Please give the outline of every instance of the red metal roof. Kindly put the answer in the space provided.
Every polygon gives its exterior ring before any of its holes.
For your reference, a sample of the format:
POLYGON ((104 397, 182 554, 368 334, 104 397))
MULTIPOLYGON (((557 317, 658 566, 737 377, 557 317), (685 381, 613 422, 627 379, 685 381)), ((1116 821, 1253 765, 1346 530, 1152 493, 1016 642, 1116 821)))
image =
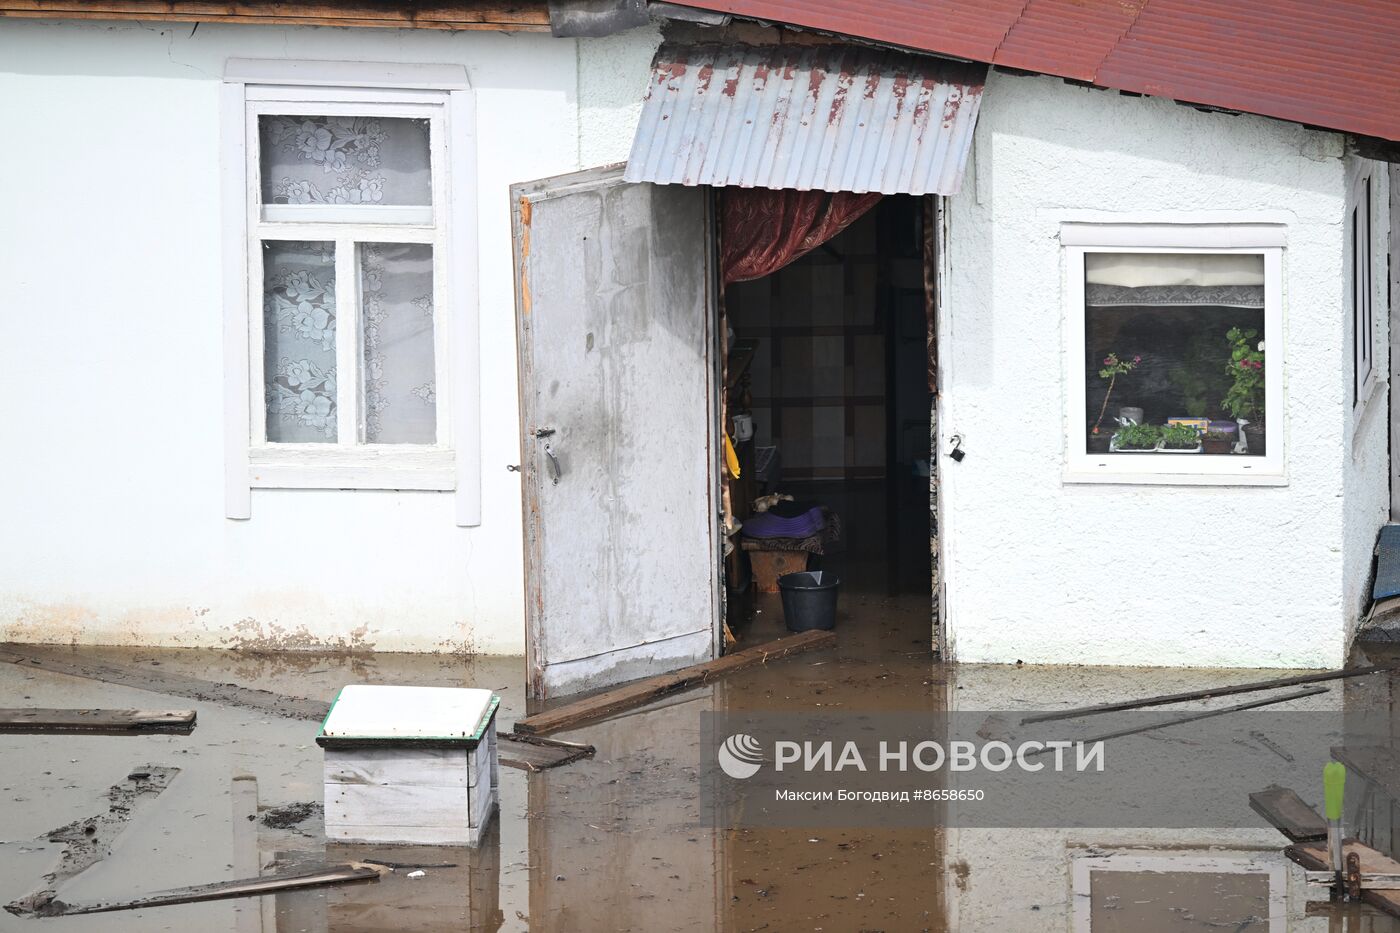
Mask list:
POLYGON ((1400 142, 1400 3, 1395 0, 857 0, 682 0, 688 5, 945 55, 1089 82, 1100 86, 1273 117, 1400 142))

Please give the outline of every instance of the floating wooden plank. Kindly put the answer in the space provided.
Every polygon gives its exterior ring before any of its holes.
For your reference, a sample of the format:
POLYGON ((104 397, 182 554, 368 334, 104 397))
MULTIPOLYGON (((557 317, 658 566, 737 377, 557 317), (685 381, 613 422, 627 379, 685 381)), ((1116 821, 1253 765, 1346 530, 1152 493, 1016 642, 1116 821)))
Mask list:
MULTIPOLYGON (((328 702, 290 696, 229 683, 220 683, 181 675, 152 666, 127 666, 84 661, 74 649, 66 647, 6 644, 0 646, 0 662, 144 690, 151 692, 251 710, 292 719, 322 722, 331 708, 328 702)), ((594 747, 534 736, 529 737, 502 732, 497 740, 509 744, 500 750, 500 765, 533 772, 560 766, 594 754, 594 747)))
POLYGON ((363 0, 342 3, 320 2, 184 2, 180 0, 0 0, 0 17, 95 20, 144 20, 148 21, 230 23, 250 25, 290 25, 516 31, 548 31, 549 23, 547 4, 541 0, 514 2, 494 0, 420 0, 411 4, 395 0, 363 0))
POLYGON ((707 662, 625 685, 516 721, 514 729, 519 733, 539 735, 576 727, 652 701, 671 694, 698 686, 747 667, 770 662, 801 652, 831 646, 835 641, 834 632, 814 630, 785 637, 707 662))
MULTIPOLYGON (((1371 848, 1353 840, 1345 840, 1344 845, 1344 856, 1354 852, 1359 856, 1361 871, 1365 874, 1400 874, 1400 863, 1371 848)), ((1284 849, 1285 855, 1306 870, 1323 871, 1330 869, 1326 840, 1292 844, 1284 849)), ((1363 889, 1361 893, 1361 900, 1393 916, 1400 917, 1400 890, 1363 889)))
POLYGON ((595 754, 595 748, 591 745, 570 742, 522 733, 498 732, 498 741, 510 744, 500 747, 500 763, 532 772, 536 772, 570 763, 595 754))
POLYGON ((190 734, 195 724, 196 714, 194 710, 83 709, 21 708, 17 709, 0 708, 0 732, 30 734, 73 733, 92 733, 112 735, 134 735, 156 733, 190 734))
POLYGON ((58 916, 109 912, 276 894, 325 886, 378 881, 382 875, 388 871, 386 867, 367 863, 354 862, 271 876, 245 879, 172 889, 148 896, 118 903, 90 905, 71 905, 55 900, 43 916, 58 916))
POLYGON ((1101 713, 1136 709, 1306 684, 1311 684, 1378 673, 1395 669, 1390 667, 1369 666, 1239 684, 1116 702, 1032 715, 1020 719, 1021 725, 1089 716, 1101 713))
MULTIPOLYGON (((1075 740, 1085 744, 1090 744, 1154 731, 1218 716, 1291 701, 1327 692, 1327 687, 1312 687, 1289 694, 1256 700, 1225 707, 1184 714, 1174 718, 1100 734, 1091 737, 1075 740)), ((1027 753, 1032 756, 1052 752, 1051 747, 1044 747, 1027 753)))
POLYGON ((1291 789, 1279 787, 1271 787, 1266 790, 1249 794, 1250 807, 1273 826, 1294 842, 1325 840, 1327 835, 1327 823, 1314 809, 1309 806, 1291 789))

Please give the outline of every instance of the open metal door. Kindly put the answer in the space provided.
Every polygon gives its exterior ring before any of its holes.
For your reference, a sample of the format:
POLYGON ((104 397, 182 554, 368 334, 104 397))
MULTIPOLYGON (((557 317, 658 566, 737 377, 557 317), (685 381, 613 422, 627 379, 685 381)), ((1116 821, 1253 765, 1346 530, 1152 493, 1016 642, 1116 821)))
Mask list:
POLYGON ((715 360, 711 234, 708 189, 624 183, 619 165, 512 186, 522 422, 528 687, 530 697, 549 698, 652 675, 714 657, 719 614, 715 360))

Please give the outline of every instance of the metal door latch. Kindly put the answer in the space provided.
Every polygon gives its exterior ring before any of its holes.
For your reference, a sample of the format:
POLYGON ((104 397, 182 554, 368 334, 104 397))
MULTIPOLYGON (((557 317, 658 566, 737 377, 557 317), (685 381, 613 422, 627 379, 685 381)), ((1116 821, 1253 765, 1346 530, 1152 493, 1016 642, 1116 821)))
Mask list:
POLYGON ((552 436, 556 433, 556 430, 552 428, 539 428, 534 433, 535 438, 544 438, 552 436))

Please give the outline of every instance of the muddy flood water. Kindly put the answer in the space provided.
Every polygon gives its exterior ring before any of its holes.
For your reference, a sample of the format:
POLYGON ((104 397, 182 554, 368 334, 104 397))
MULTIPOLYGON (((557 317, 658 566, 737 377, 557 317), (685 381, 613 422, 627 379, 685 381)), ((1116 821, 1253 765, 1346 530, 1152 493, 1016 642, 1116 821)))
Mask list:
MULTIPOLYGON (((192 699, 0 662, 0 707, 195 708, 199 722, 190 736, 0 735, 0 903, 11 904, 51 885, 67 904, 119 901, 162 890, 333 861, 369 860, 398 866, 383 881, 241 900, 49 919, 0 913, 0 930, 345 933, 365 931, 818 930, 1146 931, 1400 930, 1400 925, 1367 907, 1331 912, 1280 853, 1286 840, 1266 825, 1240 830, 824 828, 713 830, 701 816, 700 712, 716 710, 910 711, 1054 708, 1241 682, 1288 672, 940 665, 928 653, 926 612, 898 600, 853 596, 844 606, 837 645, 760 667, 556 737, 595 745, 596 756, 540 773, 502 767, 499 813, 481 849, 326 845, 322 831, 322 753, 314 741, 318 724, 206 698, 192 699), (54 829, 77 823, 79 838, 50 842, 54 829), (256 787, 257 819, 248 820, 246 790, 256 787)), ((347 682, 490 687, 502 696, 500 729, 524 714, 523 659, 401 655, 257 657, 217 651, 81 648, 64 657, 326 701, 347 682)), ((1319 704, 1389 704, 1397 686, 1387 674, 1332 684, 1319 704)), ((740 638, 751 644, 776 635, 777 607, 760 602, 761 612, 740 638)), ((1391 839, 1388 825, 1371 829, 1378 848, 1391 839)))

